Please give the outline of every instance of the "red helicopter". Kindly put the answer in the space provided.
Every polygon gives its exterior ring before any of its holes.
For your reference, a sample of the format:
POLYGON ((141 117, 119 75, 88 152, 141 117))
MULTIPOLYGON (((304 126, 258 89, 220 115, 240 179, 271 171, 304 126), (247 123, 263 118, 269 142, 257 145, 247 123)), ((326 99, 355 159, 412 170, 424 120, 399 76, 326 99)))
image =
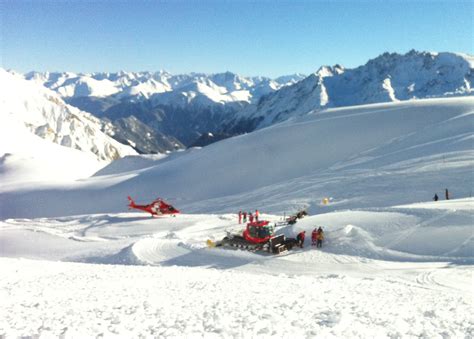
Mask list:
POLYGON ((128 204, 129 209, 138 209, 150 213, 152 216, 171 215, 175 216, 177 214, 181 212, 175 208, 171 205, 167 203, 162 199, 158 198, 151 203, 146 205, 139 205, 135 204, 134 200, 128 195, 128 200, 130 201, 129 206, 128 204))

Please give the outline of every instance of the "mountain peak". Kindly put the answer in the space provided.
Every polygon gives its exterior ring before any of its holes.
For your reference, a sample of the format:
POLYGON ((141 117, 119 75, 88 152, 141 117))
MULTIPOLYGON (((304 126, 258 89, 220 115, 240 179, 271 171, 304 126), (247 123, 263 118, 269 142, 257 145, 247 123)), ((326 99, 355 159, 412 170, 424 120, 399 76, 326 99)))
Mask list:
POLYGON ((344 67, 338 64, 337 64, 333 66, 322 66, 314 73, 316 76, 325 77, 336 75, 343 73, 345 69, 344 68, 344 67))

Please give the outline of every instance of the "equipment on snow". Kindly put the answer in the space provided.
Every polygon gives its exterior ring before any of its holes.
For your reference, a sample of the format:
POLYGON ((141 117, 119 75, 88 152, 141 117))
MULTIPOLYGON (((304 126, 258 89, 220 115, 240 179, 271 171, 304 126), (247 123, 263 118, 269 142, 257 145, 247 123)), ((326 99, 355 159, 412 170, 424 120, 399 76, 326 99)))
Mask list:
POLYGON ((207 243, 208 247, 217 247, 226 246, 243 249, 254 251, 261 250, 276 254, 289 250, 296 244, 296 239, 291 238, 287 238, 283 235, 275 235, 273 226, 269 224, 269 221, 256 221, 247 223, 245 230, 241 234, 232 234, 230 233, 220 241, 214 242, 208 239, 207 243))
POLYGON ((309 214, 305 211, 307 210, 301 210, 295 214, 290 216, 286 219, 287 224, 293 225, 294 224, 297 222, 297 219, 302 219, 303 217, 308 215, 309 214))

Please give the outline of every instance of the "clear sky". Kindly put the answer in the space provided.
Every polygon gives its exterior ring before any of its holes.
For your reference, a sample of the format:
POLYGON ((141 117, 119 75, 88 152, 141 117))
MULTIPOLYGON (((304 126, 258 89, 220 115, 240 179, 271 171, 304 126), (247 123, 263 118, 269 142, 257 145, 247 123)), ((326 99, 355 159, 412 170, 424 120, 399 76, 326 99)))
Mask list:
POLYGON ((314 72, 321 65, 338 63, 348 67, 358 66, 386 51, 404 53, 411 49, 433 51, 447 51, 473 53, 473 24, 474 1, 389 0, 369 1, 242 1, 196 1, 89 1, 46 1, 0 0, 1 24, 1 66, 23 72, 32 70, 45 71, 70 71, 74 72, 164 70, 174 73, 200 72, 211 73, 230 71, 243 75, 257 75, 276 76, 285 74, 314 72))

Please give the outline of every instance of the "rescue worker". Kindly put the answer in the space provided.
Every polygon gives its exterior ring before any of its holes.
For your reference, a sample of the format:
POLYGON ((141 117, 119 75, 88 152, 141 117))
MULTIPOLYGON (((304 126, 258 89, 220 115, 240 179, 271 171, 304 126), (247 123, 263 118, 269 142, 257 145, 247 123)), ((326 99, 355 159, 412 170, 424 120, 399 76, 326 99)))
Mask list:
POLYGON ((242 222, 242 211, 239 211, 238 216, 238 221, 240 225, 242 222))
POLYGON ((311 244, 312 246, 316 246, 317 245, 318 235, 318 231, 316 227, 312 232, 311 237, 312 242, 311 244))
POLYGON ((319 227, 318 230, 317 247, 320 248, 322 247, 322 243, 324 239, 324 233, 321 227, 319 227))
POLYGON ((259 219, 259 213, 258 209, 256 210, 255 211, 255 221, 257 221, 258 223, 259 219))
POLYGON ((297 239, 298 244, 302 249, 304 245, 305 236, 305 232, 304 230, 299 233, 298 234, 296 239, 297 239))
POLYGON ((246 223, 247 221, 247 213, 245 212, 243 212, 243 222, 246 223))
POLYGON ((250 211, 249 214, 249 221, 252 223, 254 219, 254 217, 252 213, 250 211))

